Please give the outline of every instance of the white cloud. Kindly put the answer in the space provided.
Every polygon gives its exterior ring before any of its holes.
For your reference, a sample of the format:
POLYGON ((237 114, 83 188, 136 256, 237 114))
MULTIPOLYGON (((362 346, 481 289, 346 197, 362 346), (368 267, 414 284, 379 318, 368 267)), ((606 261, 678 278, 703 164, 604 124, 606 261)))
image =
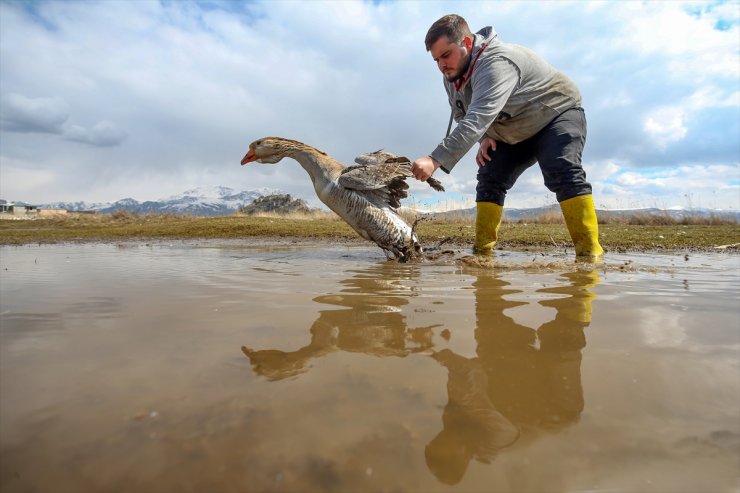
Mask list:
POLYGON ((736 107, 740 108, 740 90, 736 90, 732 92, 724 90, 714 85, 704 85, 700 87, 686 99, 685 106, 692 111, 700 111, 706 109, 730 107, 736 107))
POLYGON ((125 139, 126 133, 111 122, 103 120, 89 128, 69 123, 70 107, 61 97, 48 97, 30 98, 21 94, 12 93, 2 96, 2 103, 0 111, 0 128, 6 132, 61 134, 64 139, 104 147, 117 145, 125 139))
POLYGON ((645 176, 639 173, 633 172, 626 172, 619 175, 615 181, 617 184, 628 187, 643 186, 650 184, 660 185, 657 183, 645 176))
POLYGON ((119 145, 127 136, 126 132, 118 128, 114 123, 105 120, 97 123, 92 128, 85 128, 78 125, 69 125, 64 127, 63 132, 64 138, 68 140, 104 147, 119 145))
POLYGON ((36 168, 33 163, 24 162, 4 155, 0 155, 0 194, 5 200, 16 201, 24 201, 26 197, 34 195, 37 190, 44 190, 50 192, 55 182, 56 173, 52 170, 48 168, 36 168))
POLYGON ((0 128, 5 131, 16 132, 61 133, 63 125, 69 117, 69 105, 59 97, 47 97, 33 98, 15 93, 10 93, 3 96, 0 101, 0 128))
POLYGON ((737 22, 739 15, 736 2, 734 10, 731 6, 720 8, 710 2, 626 2, 622 8, 615 9, 615 14, 622 20, 624 37, 619 38, 620 47, 642 54, 651 56, 666 57, 671 60, 670 67, 676 75, 689 76, 698 80, 712 80, 715 76, 728 77, 737 77, 740 72, 737 61, 737 41, 740 36, 740 26, 737 22), (722 18, 730 22, 729 28, 725 30, 717 29, 717 24, 722 18))
POLYGON ((721 89, 714 85, 703 85, 686 97, 679 105, 658 107, 646 116, 643 127, 649 138, 653 139, 659 149, 664 150, 672 143, 680 141, 689 134, 687 121, 699 112, 719 108, 737 108, 740 113, 740 90, 730 93, 721 89))
MULTIPOLYGON (((738 4, 663 2, 301 2, 36 2, 0 2, 0 80, 2 172, 13 162, 13 188, 28 194, 18 199, 36 202, 59 200, 113 200, 131 195, 140 200, 155 199, 200 185, 226 185, 238 188, 279 188, 317 204, 305 172, 288 160, 275 167, 239 167, 250 141, 269 134, 304 140, 349 164, 357 153, 383 148, 412 158, 429 153, 443 137, 449 112, 439 74, 422 43, 427 27, 440 16, 455 10, 466 17, 474 30, 493 23, 503 40, 531 46, 574 79, 582 90, 590 130, 583 162, 600 204, 642 200, 629 187, 650 186, 657 168, 682 170, 684 182, 663 177, 666 203, 682 199, 696 172, 727 166, 711 187, 697 189, 704 202, 737 209, 737 200, 721 186, 736 184, 740 128, 737 54, 738 4), (54 177, 55 187, 44 186, 38 171, 54 177), (532 24, 533 15, 548 21, 532 24)), ((471 151, 450 175, 439 176, 451 194, 439 198, 417 183, 411 189, 417 201, 474 201, 476 165, 471 151)), ((524 174, 506 199, 510 207, 545 205, 554 201, 535 166, 524 174)))
POLYGON ((598 197, 602 207, 616 209, 653 207, 674 208, 710 208, 740 211, 740 164, 730 165, 701 165, 695 164, 680 166, 676 168, 661 168, 638 171, 630 168, 617 167, 617 171, 605 180, 597 182, 595 193, 598 197), (600 195, 609 195, 606 198, 600 195))
POLYGON ((664 148, 669 144, 681 140, 687 135, 688 131, 684 123, 685 117, 685 113, 683 109, 674 107, 659 108, 647 116, 644 125, 644 129, 660 148, 664 148))

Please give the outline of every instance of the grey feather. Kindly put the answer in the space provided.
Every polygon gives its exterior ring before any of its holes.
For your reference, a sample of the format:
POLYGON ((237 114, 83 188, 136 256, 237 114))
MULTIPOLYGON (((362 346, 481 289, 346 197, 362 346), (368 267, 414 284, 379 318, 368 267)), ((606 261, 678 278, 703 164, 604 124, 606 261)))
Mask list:
MULTIPOLYGON (((388 164, 392 163, 400 165, 402 169, 408 170, 409 174, 405 176, 412 176, 411 171, 411 161, 406 157, 402 156, 398 156, 390 152, 380 149, 380 150, 359 155, 354 160, 357 164, 367 166, 376 166, 380 164, 388 164)), ((435 190, 441 192, 446 191, 440 181, 430 176, 426 181, 427 184, 435 190)))

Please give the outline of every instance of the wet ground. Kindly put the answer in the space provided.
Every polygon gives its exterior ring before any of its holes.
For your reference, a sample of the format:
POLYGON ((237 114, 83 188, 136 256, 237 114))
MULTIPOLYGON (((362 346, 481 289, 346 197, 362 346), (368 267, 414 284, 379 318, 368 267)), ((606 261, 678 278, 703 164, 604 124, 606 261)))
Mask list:
POLYGON ((493 262, 477 261, 457 252, 423 264, 403 265, 385 261, 379 249, 353 246, 178 242, 0 247, 0 490, 4 492, 333 491, 573 491, 739 491, 740 459, 740 255, 609 255, 603 265, 575 264, 569 256, 499 253, 493 262))

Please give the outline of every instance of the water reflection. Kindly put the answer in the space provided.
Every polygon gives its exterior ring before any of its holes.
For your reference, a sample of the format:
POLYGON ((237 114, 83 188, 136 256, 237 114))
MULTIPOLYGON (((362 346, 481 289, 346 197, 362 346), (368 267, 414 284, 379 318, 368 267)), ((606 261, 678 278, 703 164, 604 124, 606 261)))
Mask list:
POLYGON ((535 435, 537 431, 556 432, 579 420, 584 404, 581 376, 581 352, 586 344, 584 330, 591 322, 593 294, 591 289, 601 281, 596 270, 562 273, 556 286, 539 289, 539 305, 555 309, 555 318, 537 327, 529 327, 514 320, 506 311, 530 303, 513 299, 524 291, 515 289, 500 274, 477 273, 473 282, 476 320, 475 336, 476 356, 469 358, 447 349, 433 350, 433 329, 441 326, 408 328, 402 310, 417 293, 413 287, 416 266, 409 266, 407 271, 386 263, 353 272, 354 276, 342 281, 344 288, 337 294, 318 296, 315 302, 343 308, 323 310, 310 329, 311 341, 296 351, 241 349, 250 361, 254 372, 270 380, 278 380, 296 376, 308 370, 310 360, 338 350, 384 356, 403 357, 413 353, 430 354, 433 359, 448 370, 447 389, 448 401, 442 413, 442 428, 426 446, 424 451, 427 466, 438 480, 447 484, 457 484, 463 477, 471 460, 489 464, 500 450, 510 446, 526 435, 535 435))
POLYGON ((448 484, 455 484, 461 480, 471 459, 488 464, 501 449, 513 444, 521 435, 537 429, 557 431, 578 420, 584 405, 580 368, 582 350, 585 346, 584 328, 590 324, 594 294, 589 290, 600 281, 596 270, 584 272, 570 272, 561 275, 567 285, 540 289, 536 292, 563 296, 539 301, 539 305, 555 308, 555 318, 535 329, 518 323, 504 312, 527 303, 506 299, 520 291, 509 288, 509 283, 494 275, 479 275, 474 283, 476 314, 476 357, 466 358, 447 349, 434 353, 433 358, 448 369, 448 401, 442 417, 443 429, 430 441, 425 450, 427 465, 439 480, 448 484))
POLYGON ((274 349, 256 350, 243 346, 242 351, 249 359, 255 373, 271 380, 278 380, 295 376, 307 370, 307 365, 311 359, 318 358, 335 351, 359 352, 379 356, 402 356, 432 349, 433 326, 408 328, 401 308, 409 303, 409 298, 415 296, 414 290, 403 283, 415 275, 416 266, 411 266, 407 269, 399 269, 397 265, 390 263, 383 263, 367 269, 352 271, 355 275, 340 282, 345 286, 338 294, 317 296, 314 301, 327 305, 345 307, 341 309, 321 310, 319 317, 310 328, 311 341, 296 351, 288 352, 274 349))

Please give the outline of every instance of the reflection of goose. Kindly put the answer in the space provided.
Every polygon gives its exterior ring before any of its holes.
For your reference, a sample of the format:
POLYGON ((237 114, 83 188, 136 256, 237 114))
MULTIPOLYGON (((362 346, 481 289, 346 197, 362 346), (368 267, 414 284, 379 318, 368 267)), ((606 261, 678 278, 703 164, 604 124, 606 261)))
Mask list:
MULTIPOLYGON (((255 373, 271 380, 279 380, 298 376, 310 368, 310 361, 323 357, 335 351, 366 354, 381 357, 404 357, 410 354, 428 351, 432 346, 432 327, 408 327, 402 308, 409 303, 409 297, 414 295, 413 291, 401 281, 406 277, 397 264, 381 263, 370 268, 355 271, 353 277, 340 281, 345 286, 340 292, 317 296, 314 301, 332 308, 319 310, 319 316, 309 329, 311 338, 309 343, 297 350, 287 351, 272 349, 255 350, 242 345, 242 351, 249 360, 255 373)), ((402 268, 408 273, 413 271, 402 268)))
MULTIPOLYGON (((413 228, 398 215, 397 210, 400 206, 400 199, 407 197, 408 184, 404 180, 411 175, 409 160, 378 152, 365 155, 361 165, 346 167, 323 152, 297 141, 275 137, 266 137, 253 142, 241 163, 243 165, 253 161, 272 164, 279 162, 283 157, 289 157, 299 162, 308 173, 320 200, 343 219, 363 238, 374 242, 384 250, 389 257, 404 261, 418 257, 422 250, 413 228)), ((438 181, 426 181, 439 192, 444 190, 438 181)))

